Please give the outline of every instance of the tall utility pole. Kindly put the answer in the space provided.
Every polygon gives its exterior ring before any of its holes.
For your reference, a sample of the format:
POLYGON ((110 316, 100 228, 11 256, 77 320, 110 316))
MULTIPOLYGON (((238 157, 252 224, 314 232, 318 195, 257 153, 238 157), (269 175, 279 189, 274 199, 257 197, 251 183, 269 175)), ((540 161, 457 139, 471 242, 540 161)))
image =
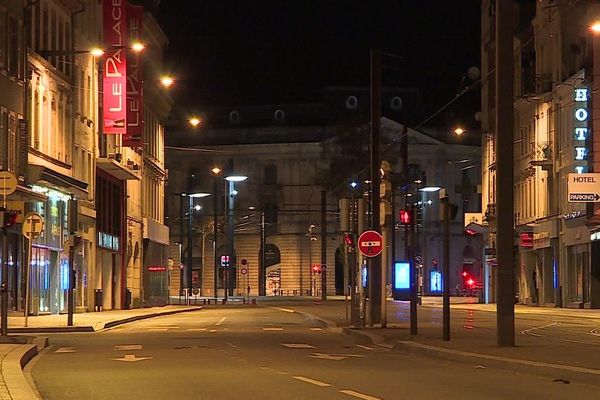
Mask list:
POLYGON ((327 198, 325 190, 321 190, 321 263, 322 267, 321 274, 321 298, 323 301, 327 300, 327 258, 327 236, 326 205, 327 207, 326 200, 327 198))
POLYGON ((444 234, 443 247, 443 264, 442 268, 443 284, 443 341, 450 341, 450 297, 449 293, 450 289, 449 278, 450 273, 449 262, 450 264, 449 249, 450 221, 449 198, 445 192, 442 199, 443 209, 443 230, 444 234))
POLYGON ((513 117, 513 34, 514 0, 497 0, 496 5, 496 114, 495 120, 496 158, 497 170, 496 174, 497 244, 497 341, 499 346, 515 346, 514 305, 514 207, 513 202, 514 192, 513 117))
POLYGON ((188 264, 186 272, 187 272, 187 276, 188 302, 188 306, 190 303, 193 289, 192 284, 192 274, 193 252, 193 198, 189 195, 192 193, 188 193, 189 206, 188 209, 188 237, 187 254, 188 264))
MULTIPOLYGON (((370 147, 371 177, 371 229, 381 233, 380 214, 380 156, 379 152, 380 146, 380 126, 381 104, 381 49, 371 49, 371 86, 370 90, 371 114, 371 140, 370 147)), ((369 258, 368 281, 368 286, 370 310, 370 324, 377 324, 381 322, 381 312, 383 299, 381 293, 381 255, 369 258)))
POLYGON ((214 290, 214 298, 217 299, 218 297, 218 259, 217 252, 218 222, 218 198, 217 194, 218 190, 218 178, 215 172, 215 176, 213 178, 213 256, 214 290))
POLYGON ((260 258, 258 274, 258 280, 259 296, 266 296, 266 276, 265 278, 266 270, 266 265, 265 246, 266 242, 265 225, 265 218, 264 211, 261 211, 260 216, 260 258))
POLYGON ((180 271, 179 278, 180 276, 179 292, 179 296, 181 296, 183 292, 184 288, 184 273, 185 268, 181 268, 184 264, 184 249, 183 245, 184 241, 184 227, 185 211, 184 213, 185 205, 185 196, 182 192, 180 195, 180 218, 179 225, 180 247, 180 271))

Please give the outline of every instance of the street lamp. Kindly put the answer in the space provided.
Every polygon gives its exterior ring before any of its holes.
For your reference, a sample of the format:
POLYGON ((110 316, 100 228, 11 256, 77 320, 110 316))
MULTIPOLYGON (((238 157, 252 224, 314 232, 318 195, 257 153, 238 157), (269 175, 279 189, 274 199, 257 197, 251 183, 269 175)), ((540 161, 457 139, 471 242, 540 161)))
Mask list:
POLYGON ((460 136, 466 131, 462 128, 460 127, 456 127, 458 128, 454 129, 454 133, 458 136, 460 136))
POLYGON ((194 199, 198 198, 202 198, 206 197, 210 195, 209 193, 199 192, 195 192, 193 193, 182 193, 182 203, 181 201, 182 211, 181 209, 182 218, 181 223, 183 223, 183 198, 187 196, 189 201, 188 210, 188 243, 187 248, 188 252, 187 257, 188 255, 186 274, 188 294, 188 299, 187 301, 189 306, 192 292, 192 275, 193 253, 193 213, 196 208, 194 205, 194 199))
POLYGON ((189 119, 189 124, 194 128, 200 125, 201 121, 200 119, 196 117, 193 117, 189 119))
MULTIPOLYGON (((238 193, 235 187, 235 183, 245 181, 248 177, 244 175, 240 175, 231 173, 224 178, 226 182, 226 216, 227 220, 226 225, 226 242, 227 254, 230 258, 230 260, 235 260, 234 253, 234 223, 235 197, 238 193)), ((225 270, 225 300, 227 300, 228 292, 233 288, 230 288, 229 275, 230 264, 225 270)))
POLYGON ((171 77, 166 75, 161 77, 160 81, 163 87, 168 88, 174 84, 174 79, 171 77))

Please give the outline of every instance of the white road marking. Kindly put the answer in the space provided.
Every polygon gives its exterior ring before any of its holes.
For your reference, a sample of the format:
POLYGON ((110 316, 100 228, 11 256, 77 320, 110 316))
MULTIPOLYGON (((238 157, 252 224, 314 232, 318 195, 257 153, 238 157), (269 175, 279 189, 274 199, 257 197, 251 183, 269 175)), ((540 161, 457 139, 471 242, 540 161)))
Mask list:
POLYGON ((595 336, 600 336, 600 328, 596 328, 594 329, 590 332, 588 333, 595 336))
POLYGON ((237 348, 238 346, 232 343, 228 343, 226 344, 233 348, 237 348))
POLYGON ((320 331, 324 330, 322 328, 314 327, 309 329, 312 331, 320 331))
POLYGON ((358 344, 357 347, 359 347, 365 350, 374 350, 374 348, 367 346, 358 344))
POLYGON ((307 344, 295 343, 281 343, 281 345, 289 348, 300 349, 315 349, 315 347, 311 345, 307 344))
POLYGON ((273 307, 274 309, 285 312, 291 313, 295 313, 295 311, 291 309, 282 308, 278 307, 273 307))
POLYGON ((293 376, 293 378, 301 381, 315 385, 322 387, 328 387, 332 385, 330 384, 301 376, 293 376))
POLYGON ((521 331, 521 334, 539 337, 541 337, 544 335, 533 333, 533 331, 543 329, 548 327, 553 326, 558 324, 558 322, 554 322, 552 323, 540 326, 534 327, 521 331))
POLYGON ((263 331, 283 331, 283 328, 271 327, 263 327, 263 331))
POLYGON ((190 329, 186 329, 186 331, 205 331, 208 329, 206 328, 188 328, 190 329))
POLYGON ((115 351, 125 351, 142 350, 143 346, 138 344, 133 344, 135 345, 115 345, 114 348, 115 351))
POLYGON ((153 358, 151 357, 136 357, 136 356, 132 354, 127 354, 129 355, 124 355, 124 357, 122 358, 112 358, 112 360, 119 361, 130 362, 134 362, 147 360, 153 358))
POLYGON ((382 400, 379 398, 371 396, 361 393, 351 390, 340 390, 340 392, 345 394, 351 396, 365 400, 382 400))
POLYGON ((223 317, 215 324, 218 326, 222 325, 224 321, 225 321, 227 317, 223 317))
POLYGON ((168 331, 169 328, 151 328, 149 329, 148 330, 148 331, 157 332, 161 332, 168 331))
POLYGON ((217 330, 213 329, 212 329, 208 332, 214 333, 212 332, 217 332, 217 330))
POLYGON ((72 347, 60 347, 54 352, 57 353, 74 353, 75 351, 76 350, 72 347))
POLYGON ((346 354, 336 354, 316 353, 312 353, 314 354, 308 357, 319 359, 331 360, 338 361, 343 360, 350 357, 365 357, 364 355, 346 354))

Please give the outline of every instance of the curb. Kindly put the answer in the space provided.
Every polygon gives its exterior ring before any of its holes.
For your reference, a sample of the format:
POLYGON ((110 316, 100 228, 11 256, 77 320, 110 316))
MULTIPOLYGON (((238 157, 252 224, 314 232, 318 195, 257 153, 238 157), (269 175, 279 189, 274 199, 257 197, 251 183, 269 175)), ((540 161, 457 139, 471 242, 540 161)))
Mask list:
POLYGON ((435 357, 451 361, 457 361, 471 364, 475 362, 485 363, 486 365, 477 365, 477 368, 482 368, 491 367, 521 372, 538 375, 548 376, 561 379, 568 378, 572 380, 583 381, 597 385, 600 378, 600 370, 568 365, 555 364, 504 357, 485 354, 468 352, 428 345, 412 341, 397 341, 398 345, 394 347, 411 353, 435 357))
POLYGON ((38 337, 33 339, 33 344, 26 344, 18 345, 6 354, 1 363, 2 369, 2 375, 11 399, 16 400, 24 400, 39 399, 39 397, 27 381, 23 372, 25 365, 43 349, 48 345, 48 339, 44 337, 38 337))
POLYGON ((126 318, 120 320, 110 321, 104 324, 102 328, 96 329, 99 331, 107 330, 114 327, 124 324, 141 320, 163 316, 195 311, 202 310, 204 306, 194 306, 194 308, 188 308, 180 310, 172 310, 164 312, 155 313, 135 316, 126 318))
POLYGON ((148 314, 134 316, 118 320, 110 321, 103 324, 98 324, 98 326, 68 326, 50 327, 20 328, 8 328, 8 333, 89 333, 107 330, 116 326, 140 320, 163 316, 187 312, 197 311, 204 308, 201 306, 193 306, 193 308, 188 308, 180 310, 173 310, 148 314))

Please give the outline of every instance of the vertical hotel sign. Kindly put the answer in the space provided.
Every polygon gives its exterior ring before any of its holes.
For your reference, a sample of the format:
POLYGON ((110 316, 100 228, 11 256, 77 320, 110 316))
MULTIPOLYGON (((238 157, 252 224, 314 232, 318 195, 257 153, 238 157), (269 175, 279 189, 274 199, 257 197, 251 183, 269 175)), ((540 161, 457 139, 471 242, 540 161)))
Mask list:
MULTIPOLYGON (((589 115, 587 106, 588 96, 588 89, 584 87, 574 89, 574 136, 575 150, 574 159, 576 163, 583 163, 587 160, 588 150, 586 144, 590 133, 588 129, 588 121, 589 115)), ((575 172, 579 174, 587 172, 585 165, 575 165, 575 172)))
POLYGON ((103 130, 105 134, 126 134, 126 93, 127 77, 126 44, 127 36, 126 13, 126 0, 103 0, 103 32, 105 48, 103 79, 103 130))
MULTIPOLYGON (((129 51, 127 55, 127 82, 126 121, 127 131, 123 139, 123 146, 132 147, 142 147, 142 141, 144 125, 143 114, 143 68, 142 58, 138 52, 129 51)), ((127 27, 130 43, 141 42, 141 37, 144 7, 127 5, 127 27)))

